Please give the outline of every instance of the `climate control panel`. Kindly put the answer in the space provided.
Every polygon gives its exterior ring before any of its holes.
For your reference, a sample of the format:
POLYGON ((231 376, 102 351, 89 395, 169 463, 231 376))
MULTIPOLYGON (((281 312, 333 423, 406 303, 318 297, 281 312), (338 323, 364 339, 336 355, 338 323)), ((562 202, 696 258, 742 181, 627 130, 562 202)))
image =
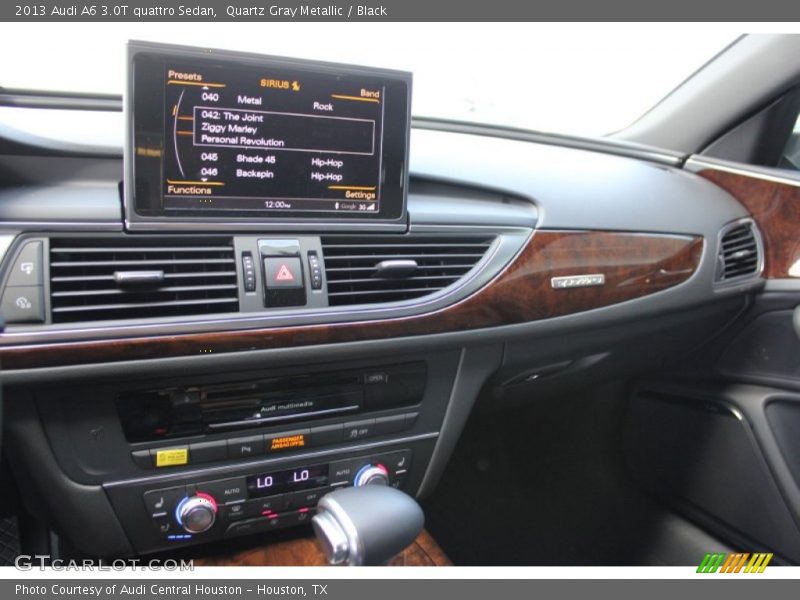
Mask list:
POLYGON ((411 466, 412 453, 410 449, 399 450, 289 468, 264 469, 241 476, 192 482, 163 488, 149 489, 143 493, 143 507, 159 538, 169 543, 218 539, 264 532, 309 522, 321 497, 338 487, 374 485, 402 487, 411 466))

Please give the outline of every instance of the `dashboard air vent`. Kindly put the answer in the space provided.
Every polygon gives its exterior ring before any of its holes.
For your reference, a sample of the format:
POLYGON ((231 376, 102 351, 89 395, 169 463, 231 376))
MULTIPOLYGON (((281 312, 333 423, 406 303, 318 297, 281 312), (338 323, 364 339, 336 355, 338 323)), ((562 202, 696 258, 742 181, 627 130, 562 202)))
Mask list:
POLYGON ((749 220, 729 226, 721 234, 718 261, 718 273, 716 278, 720 281, 724 281, 757 275, 760 269, 761 261, 758 233, 753 222, 749 220))
POLYGON ((178 239, 53 238, 50 242, 50 277, 52 320, 57 323, 178 316, 238 311, 238 293, 235 257, 231 239, 186 240, 178 239))
POLYGON ((486 235, 432 236, 405 235, 401 236, 332 236, 321 239, 330 306, 355 305, 391 302, 414 299, 432 294, 456 282, 463 277, 485 256, 494 238, 486 235))

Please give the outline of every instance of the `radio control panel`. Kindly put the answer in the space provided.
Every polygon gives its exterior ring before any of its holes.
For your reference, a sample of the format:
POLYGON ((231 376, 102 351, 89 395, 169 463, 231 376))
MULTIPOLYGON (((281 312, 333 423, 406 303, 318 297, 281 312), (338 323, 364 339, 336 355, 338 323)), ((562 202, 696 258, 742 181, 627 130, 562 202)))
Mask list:
POLYGON ((148 448, 133 450, 131 457, 140 468, 154 468, 248 456, 310 446, 319 446, 401 431, 413 426, 414 412, 407 410, 387 418, 370 418, 369 413, 392 410, 396 413, 419 404, 425 392, 427 369, 424 361, 386 365, 376 368, 278 376, 241 381, 126 391, 118 396, 116 404, 123 431, 128 442, 139 445, 148 444, 148 448), (236 439, 226 444, 188 446, 177 442, 182 438, 219 434, 233 435, 237 430, 258 428, 268 432, 266 437, 236 439), (342 421, 340 426, 323 428, 309 426, 313 421, 335 419, 342 421), (176 448, 183 453, 160 461, 159 456, 176 448), (161 444, 163 448, 153 447, 153 443, 161 444))

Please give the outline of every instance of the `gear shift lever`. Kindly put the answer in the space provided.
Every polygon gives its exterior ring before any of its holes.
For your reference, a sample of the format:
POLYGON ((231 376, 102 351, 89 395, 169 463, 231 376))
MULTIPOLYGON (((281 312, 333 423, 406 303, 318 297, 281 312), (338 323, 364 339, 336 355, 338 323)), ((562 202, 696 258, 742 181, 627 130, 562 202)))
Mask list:
POLYGON ((312 520, 313 527, 330 564, 336 565, 343 564, 352 566, 384 564, 414 541, 423 528, 424 516, 420 507, 412 497, 394 488, 381 485, 366 485, 361 487, 339 489, 321 498, 317 507, 317 514, 312 520))

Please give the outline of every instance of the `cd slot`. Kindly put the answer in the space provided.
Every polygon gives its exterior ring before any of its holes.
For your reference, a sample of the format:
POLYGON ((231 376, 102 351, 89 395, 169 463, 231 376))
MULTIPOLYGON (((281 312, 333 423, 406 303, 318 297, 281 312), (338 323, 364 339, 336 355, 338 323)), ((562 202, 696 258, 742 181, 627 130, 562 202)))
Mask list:
POLYGON ((321 419, 352 419, 355 415, 416 405, 422 401, 427 373, 425 362, 415 362, 367 369, 316 373, 293 373, 281 376, 232 382, 212 382, 198 385, 126 392, 117 399, 118 413, 128 442, 145 442, 226 432, 242 429, 289 425, 321 419))
POLYGON ((305 396, 292 399, 269 400, 261 402, 255 412, 241 418, 231 418, 231 410, 225 410, 226 419, 213 420, 212 414, 204 413, 205 428, 208 432, 221 431, 263 425, 288 423, 294 421, 334 416, 358 412, 363 408, 363 391, 319 397, 305 396))

